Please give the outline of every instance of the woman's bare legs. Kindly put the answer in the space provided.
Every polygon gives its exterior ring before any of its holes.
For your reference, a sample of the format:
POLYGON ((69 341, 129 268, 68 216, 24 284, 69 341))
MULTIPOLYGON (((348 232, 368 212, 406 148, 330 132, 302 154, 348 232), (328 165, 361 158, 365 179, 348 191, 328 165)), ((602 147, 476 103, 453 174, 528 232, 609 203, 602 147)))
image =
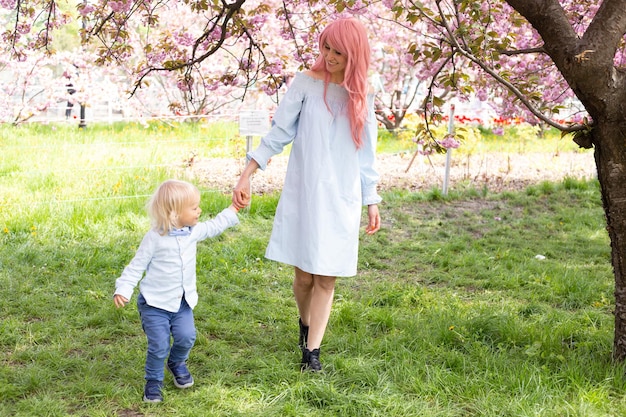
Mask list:
POLYGON ((308 350, 318 349, 321 344, 330 315, 334 293, 336 277, 314 275, 295 268, 295 276, 293 284, 293 290, 296 302, 302 322, 305 326, 309 326, 307 345, 308 350))
POLYGON ((301 321, 305 326, 309 326, 310 320, 310 303, 313 290, 313 275, 305 272, 296 267, 295 270, 295 277, 293 283, 293 291, 301 321))

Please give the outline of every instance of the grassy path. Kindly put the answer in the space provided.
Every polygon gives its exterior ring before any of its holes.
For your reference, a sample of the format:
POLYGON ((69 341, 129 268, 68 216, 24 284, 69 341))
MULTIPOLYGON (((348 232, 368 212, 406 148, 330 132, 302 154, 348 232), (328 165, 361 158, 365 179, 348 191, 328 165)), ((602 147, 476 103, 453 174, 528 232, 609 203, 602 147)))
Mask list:
MULTIPOLYGON (((559 182, 542 182, 519 191, 495 193, 469 187, 453 190, 446 198, 436 191, 386 190, 382 230, 374 236, 362 236, 358 277, 340 280, 323 352, 325 371, 322 375, 301 374, 298 365, 296 311, 291 292, 292 268, 266 261, 263 256, 278 195, 258 196, 250 210, 243 211, 241 226, 199 247, 198 270, 200 302, 195 311, 199 336, 189 363, 197 383, 189 390, 177 390, 168 378, 163 405, 143 404, 141 398, 145 341, 134 304, 117 311, 112 302, 113 283, 128 262, 149 224, 143 210, 144 198, 161 179, 187 172, 175 162, 185 158, 189 150, 171 138, 171 131, 156 131, 140 136, 128 127, 105 136, 54 135, 54 131, 0 133, 5 152, 0 156, 0 410, 1 416, 386 416, 614 416, 626 414, 624 366, 611 363, 613 283, 608 244, 597 182, 568 178, 559 182), (41 150, 35 158, 24 158, 26 146, 41 150)), ((204 187, 202 209, 210 217, 228 204, 230 196, 204 187)), ((208 158, 212 146, 196 151, 208 158)), ((200 142, 181 138, 196 147, 200 142)))

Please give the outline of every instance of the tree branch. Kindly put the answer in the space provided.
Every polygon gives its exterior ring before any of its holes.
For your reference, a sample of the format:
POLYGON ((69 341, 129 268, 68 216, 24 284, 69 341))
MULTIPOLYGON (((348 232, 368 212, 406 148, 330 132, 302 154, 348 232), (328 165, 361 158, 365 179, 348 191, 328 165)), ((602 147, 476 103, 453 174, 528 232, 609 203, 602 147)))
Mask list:
MULTIPOLYGON (((142 81, 152 72, 173 71, 192 67, 201 62, 218 51, 226 39, 228 24, 233 18, 234 14, 239 10, 246 0, 237 0, 236 2, 228 4, 223 0, 222 1, 222 8, 219 13, 218 17, 224 16, 223 20, 220 26, 221 31, 219 40, 206 52, 198 57, 194 57, 199 41, 194 44, 192 59, 182 63, 172 65, 167 67, 150 67, 145 70, 135 83, 135 85, 130 94, 133 95, 141 85, 142 81), (224 15, 223 10, 229 10, 224 15)), ((208 35, 206 31, 203 35, 204 36, 208 35)))
POLYGON ((606 116, 606 100, 611 97, 623 101, 624 97, 623 87, 626 82, 626 75, 614 67, 614 57, 626 29, 626 0, 606 0, 602 2, 595 17, 582 38, 577 36, 558 0, 504 0, 529 21, 543 39, 545 49, 550 57, 592 118, 606 116), (609 42, 613 43, 607 48, 609 42))
POLYGON ((547 54, 545 49, 542 45, 541 47, 513 50, 499 50, 498 53, 508 56, 512 56, 530 54, 547 54))
MULTIPOLYGON (((585 129, 584 125, 572 125, 568 126, 560 124, 547 117, 531 103, 521 91, 513 84, 501 76, 494 70, 485 64, 482 60, 478 58, 469 50, 464 49, 457 40, 440 6, 439 1, 437 1, 437 7, 440 14, 441 20, 453 49, 453 52, 457 52, 477 65, 484 71, 514 94, 527 109, 540 120, 557 129, 564 132, 572 132, 585 129)), ((550 2, 557 0, 546 0, 550 2)), ((512 0, 515 1, 525 1, 523 0, 512 0)))
POLYGON ((620 42, 626 32, 626 13, 623 12, 626 10, 626 0, 605 0, 601 4, 594 18, 587 29, 582 39, 582 43, 588 46, 584 49, 594 49, 596 57, 603 65, 613 65, 613 60, 620 42), (597 45, 602 45, 602 47, 594 47, 597 45), (601 56, 602 51, 605 51, 601 56))

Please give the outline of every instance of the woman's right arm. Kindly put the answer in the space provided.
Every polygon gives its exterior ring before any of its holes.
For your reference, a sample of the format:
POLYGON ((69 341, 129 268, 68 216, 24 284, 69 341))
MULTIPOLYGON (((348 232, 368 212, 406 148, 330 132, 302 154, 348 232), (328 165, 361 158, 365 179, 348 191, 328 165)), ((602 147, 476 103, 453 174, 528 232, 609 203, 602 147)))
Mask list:
POLYGON ((240 209, 248 205, 251 199, 250 178, 257 169, 264 170, 272 156, 281 153, 286 145, 293 141, 296 135, 300 113, 304 98, 306 86, 308 85, 307 77, 296 74, 295 78, 281 102, 274 115, 271 128, 267 135, 263 137, 259 146, 254 151, 247 153, 248 162, 233 191, 232 201, 235 208, 240 209))

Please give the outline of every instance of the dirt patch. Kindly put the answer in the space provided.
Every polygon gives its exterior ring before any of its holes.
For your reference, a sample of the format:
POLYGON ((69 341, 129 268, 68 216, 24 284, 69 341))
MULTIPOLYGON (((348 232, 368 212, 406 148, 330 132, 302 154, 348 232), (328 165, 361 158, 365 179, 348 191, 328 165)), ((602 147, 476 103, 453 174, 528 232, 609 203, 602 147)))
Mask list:
MULTIPOLYGON (((530 185, 546 181, 560 181, 568 177, 582 179, 597 178, 595 163, 592 151, 573 152, 569 151, 556 154, 536 153, 515 154, 497 153, 478 155, 456 155, 452 152, 449 165, 448 184, 449 191, 459 186, 485 189, 491 192, 498 192, 523 189, 530 185)), ((378 154, 377 159, 377 169, 380 175, 379 191, 386 191, 394 189, 417 191, 443 188, 446 168, 446 155, 417 156, 413 159, 414 154, 402 153, 400 154, 378 154)), ((239 159, 212 158, 196 160, 189 173, 205 187, 229 193, 237 181, 245 164, 245 160, 239 159)), ((257 172, 252 180, 254 194, 261 194, 279 191, 282 187, 287 165, 287 156, 278 156, 273 158, 266 170, 257 172)))

